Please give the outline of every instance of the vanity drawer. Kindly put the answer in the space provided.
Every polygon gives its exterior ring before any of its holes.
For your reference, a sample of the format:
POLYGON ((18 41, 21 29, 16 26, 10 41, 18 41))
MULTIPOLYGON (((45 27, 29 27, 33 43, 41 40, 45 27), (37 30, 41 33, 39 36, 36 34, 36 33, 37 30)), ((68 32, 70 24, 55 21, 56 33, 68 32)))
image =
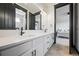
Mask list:
POLYGON ((6 56, 17 56, 23 53, 24 52, 29 50, 32 49, 32 41, 28 42, 27 42, 20 45, 18 45, 15 47, 14 47, 1 51, 1 55, 6 56))
POLYGON ((32 50, 30 50, 21 55, 22 56, 32 56, 33 54, 32 50))
POLYGON ((44 40, 43 42, 43 38, 38 38, 34 40, 33 41, 33 49, 35 49, 41 44, 43 44, 44 40))

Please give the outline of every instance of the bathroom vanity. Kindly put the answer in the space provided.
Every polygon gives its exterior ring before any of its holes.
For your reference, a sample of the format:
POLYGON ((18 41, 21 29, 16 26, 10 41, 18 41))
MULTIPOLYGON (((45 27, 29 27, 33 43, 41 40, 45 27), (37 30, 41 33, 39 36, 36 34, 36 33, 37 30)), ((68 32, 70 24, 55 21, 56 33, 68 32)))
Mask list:
MULTIPOLYGON (((43 10, 41 13, 41 11, 38 7, 37 10, 34 4, 34 6, 36 10, 34 11, 36 12, 28 11, 31 10, 32 9, 27 10, 27 9, 28 5, 26 5, 27 7, 25 8, 24 9, 24 4, 22 5, 23 4, 8 3, 10 4, 6 3, 7 4, 3 3, 1 4, 0 5, 0 55, 3 56, 42 56, 46 54, 49 49, 52 45, 54 41, 53 27, 52 23, 52 21, 49 25, 47 20, 46 22, 47 18, 47 13, 46 15, 43 10), (51 31, 53 32, 47 32, 48 30, 51 31), (39 29, 40 31, 44 31, 43 32, 39 32, 39 29), (33 29, 34 33, 32 33, 32 31, 33 29), (37 32, 38 32, 40 33, 34 34, 37 32), (5 34, 6 32, 6 36, 5 34), (16 32, 17 34, 15 34, 16 32), (17 32, 18 30, 18 33, 17 32)), ((30 6, 32 6, 31 4, 30 6)))
POLYGON ((6 38, 8 37, 4 38, 0 38, 1 39, 3 40, 1 41, 0 42, 0 55, 3 56, 42 56, 46 54, 48 50, 52 45, 54 41, 53 37, 53 33, 41 33, 43 34, 33 35, 35 34, 31 35, 27 35, 12 37, 10 37, 6 38))

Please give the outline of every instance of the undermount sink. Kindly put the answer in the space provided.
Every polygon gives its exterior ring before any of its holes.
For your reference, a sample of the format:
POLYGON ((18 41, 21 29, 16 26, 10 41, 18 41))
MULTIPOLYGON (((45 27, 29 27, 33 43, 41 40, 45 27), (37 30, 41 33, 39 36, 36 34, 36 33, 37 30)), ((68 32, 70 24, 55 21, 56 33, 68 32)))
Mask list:
POLYGON ((32 34, 27 34, 29 35, 25 34, 24 33, 23 37, 31 37, 35 35, 32 34))

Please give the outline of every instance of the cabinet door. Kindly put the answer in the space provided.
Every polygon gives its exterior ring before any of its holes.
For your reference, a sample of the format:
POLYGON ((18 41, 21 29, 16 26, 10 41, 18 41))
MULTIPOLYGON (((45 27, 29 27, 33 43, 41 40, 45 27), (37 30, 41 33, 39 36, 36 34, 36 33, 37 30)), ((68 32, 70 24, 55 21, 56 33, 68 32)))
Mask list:
POLYGON ((44 44, 43 46, 44 42, 43 37, 41 37, 38 41, 38 48, 36 50, 36 56, 43 56, 44 55, 43 52, 44 44))
MULTIPOLYGON (((43 45, 44 41, 42 37, 41 37, 39 38, 38 38, 34 40, 33 41, 33 51, 37 52, 36 53, 36 56, 42 56, 43 54, 43 45)), ((35 54, 35 53, 34 52, 34 54, 35 54)))
POLYGON ((4 5, 2 4, 0 4, 0 29, 4 29, 4 24, 5 26, 4 21, 4 5))
POLYGON ((29 52, 25 52, 22 56, 32 56, 33 52, 32 54, 32 51, 27 51, 29 52))
POLYGON ((44 56, 48 50, 49 44, 48 36, 45 36, 44 39, 44 48, 43 50, 44 56))
POLYGON ((49 49, 51 47, 53 42, 52 43, 52 38, 50 33, 48 40, 49 38, 49 49))
POLYGON ((28 52, 30 53, 26 53, 21 56, 32 56, 32 52, 28 52))
POLYGON ((42 38, 36 38, 38 39, 34 39, 33 42, 33 50, 34 50, 40 46, 38 45, 43 45, 43 41, 44 42, 42 38))
POLYGON ((50 36, 51 36, 50 43, 51 41, 51 46, 52 46, 54 42, 54 38, 52 33, 50 36))
POLYGON ((6 49, 2 51, 1 50, 1 55, 4 56, 16 56, 24 54, 24 52, 28 51, 32 49, 32 41, 28 42, 27 42, 20 45, 18 45, 14 47, 8 48, 10 49, 6 49))
POLYGON ((40 44, 36 50, 36 56, 43 56, 43 45, 41 43, 41 46, 40 44))

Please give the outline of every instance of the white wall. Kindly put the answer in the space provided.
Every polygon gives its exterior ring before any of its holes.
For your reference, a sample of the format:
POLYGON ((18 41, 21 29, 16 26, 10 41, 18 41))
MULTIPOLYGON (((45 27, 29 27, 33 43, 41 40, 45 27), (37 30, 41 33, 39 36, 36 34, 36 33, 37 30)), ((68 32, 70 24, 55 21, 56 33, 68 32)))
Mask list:
POLYGON ((47 17, 48 18, 46 13, 42 11, 41 10, 42 20, 42 28, 43 30, 47 28, 47 23, 48 25, 47 21, 47 17))
POLYGON ((48 32, 53 32, 54 34, 54 4, 53 3, 51 4, 52 3, 48 4, 49 3, 45 4, 44 3, 42 4, 43 3, 40 4, 36 3, 38 4, 34 4, 41 10, 42 20, 42 29, 48 29, 48 32))
POLYGON ((55 17, 54 12, 54 5, 51 4, 47 7, 49 7, 48 12, 48 28, 49 30, 47 31, 52 32, 54 33, 54 15, 55 17))

